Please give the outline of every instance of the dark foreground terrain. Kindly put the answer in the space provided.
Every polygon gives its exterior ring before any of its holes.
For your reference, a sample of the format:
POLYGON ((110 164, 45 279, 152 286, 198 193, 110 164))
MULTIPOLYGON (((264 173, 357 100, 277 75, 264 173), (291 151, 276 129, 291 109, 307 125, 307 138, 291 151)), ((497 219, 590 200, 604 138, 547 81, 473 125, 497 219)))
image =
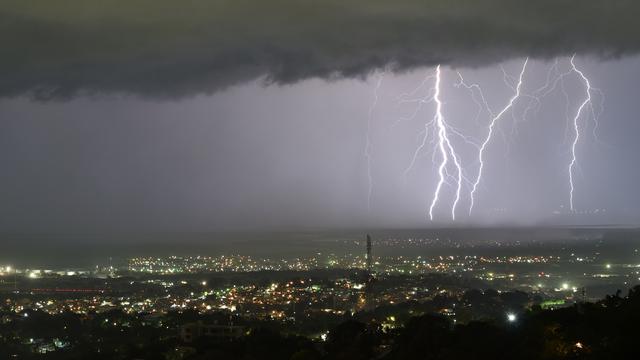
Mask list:
POLYGON ((431 313, 415 314, 396 326, 385 326, 381 318, 385 317, 379 310, 345 315, 339 324, 319 338, 305 337, 293 334, 284 327, 258 321, 232 324, 233 319, 225 313, 202 315, 192 311, 172 312, 165 315, 143 314, 129 315, 118 310, 96 314, 81 315, 70 313, 51 315, 36 311, 12 312, 4 311, 0 318, 0 359, 277 359, 484 359, 640 359, 640 285, 625 294, 611 295, 595 303, 577 303, 572 306, 553 310, 544 310, 536 305, 516 316, 456 324, 445 316, 431 313))

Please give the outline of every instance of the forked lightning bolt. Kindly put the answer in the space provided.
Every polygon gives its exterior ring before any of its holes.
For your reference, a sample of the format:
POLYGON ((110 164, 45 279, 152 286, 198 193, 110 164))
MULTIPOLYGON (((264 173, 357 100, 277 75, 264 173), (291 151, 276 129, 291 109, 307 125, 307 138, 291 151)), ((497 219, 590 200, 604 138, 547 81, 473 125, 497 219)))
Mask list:
POLYGON ((569 183, 570 187, 569 200, 570 210, 575 212, 574 203, 574 188, 575 190, 573 175, 574 168, 577 162, 576 149, 580 136, 580 126, 579 121, 582 115, 583 111, 587 106, 592 107, 591 102, 591 94, 592 88, 589 80, 580 69, 577 68, 574 61, 575 55, 573 55, 570 61, 573 71, 580 76, 586 87, 586 97, 579 107, 573 119, 574 137, 571 148, 571 160, 568 171, 569 175, 569 183))
POLYGON ((599 124, 598 119, 604 108, 604 95, 601 90, 592 87, 589 80, 583 72, 576 67, 574 54, 570 59, 570 68, 563 72, 558 72, 558 59, 548 73, 545 85, 528 95, 536 105, 534 106, 529 105, 525 112, 531 109, 536 109, 540 106, 542 99, 554 91, 559 86, 566 102, 565 112, 566 122, 565 139, 568 139, 569 133, 573 134, 570 148, 571 160, 568 167, 569 185, 569 203, 571 211, 575 211, 574 202, 574 169, 577 164, 577 159, 576 148, 582 136, 581 132, 580 119, 586 116, 591 116, 594 123, 592 131, 593 138, 600 143, 597 134, 597 129, 599 124), (569 109, 570 99, 565 87, 564 78, 572 74, 577 75, 584 84, 586 95, 585 99, 581 103, 572 119, 569 115, 569 109), (595 92, 600 98, 599 113, 598 115, 594 109, 592 97, 595 92), (551 72, 555 70, 555 79, 551 82, 551 72), (589 112, 584 111, 588 108, 589 112))
POLYGON ((433 210, 438 201, 441 188, 445 181, 445 172, 448 160, 447 149, 453 160, 457 173, 457 185, 455 198, 451 210, 452 220, 455 220, 455 210, 460 199, 460 195, 462 183, 462 169, 457 155, 449 139, 447 130, 448 126, 442 114, 442 101, 440 100, 441 82, 441 78, 440 65, 438 65, 436 72, 436 79, 434 99, 436 103, 436 125, 438 128, 438 147, 443 158, 438 171, 439 177, 439 181, 437 185, 429 211, 430 220, 433 220, 433 210))
MULTIPOLYGON (((416 118, 425 104, 435 103, 435 113, 424 125, 424 129, 419 135, 421 139, 404 174, 405 178, 414 167, 420 154, 428 147, 432 152, 432 160, 437 169, 438 180, 428 210, 429 220, 434 221, 434 211, 442 199, 442 192, 444 185, 453 185, 455 189, 455 196, 451 205, 451 219, 456 221, 456 210, 460 201, 463 181, 470 187, 469 216, 473 212, 476 201, 475 197, 482 179, 485 166, 485 154, 496 132, 500 130, 499 123, 509 112, 516 121, 514 110, 515 103, 522 97, 528 98, 529 102, 525 107, 521 117, 524 121, 531 110, 537 114, 544 98, 558 88, 558 83, 567 101, 566 116, 568 126, 573 128, 573 140, 571 144, 571 160, 568 167, 569 183, 569 203, 571 211, 575 211, 574 202, 574 172, 577 165, 577 147, 581 138, 581 118, 592 115, 594 123, 594 138, 598 123, 598 115, 594 109, 592 98, 593 93, 599 94, 604 102, 604 97, 599 89, 593 88, 588 77, 575 65, 575 55, 570 59, 571 68, 563 72, 559 71, 557 59, 547 74, 545 85, 528 94, 522 90, 525 74, 530 59, 526 58, 517 78, 510 75, 503 69, 503 80, 513 92, 506 105, 498 112, 492 111, 480 86, 476 84, 467 84, 458 72, 459 81, 455 86, 463 86, 471 92, 472 99, 479 108, 475 118, 476 122, 483 111, 488 115, 489 121, 486 136, 482 142, 478 144, 447 122, 443 114, 442 87, 442 76, 441 65, 437 66, 434 73, 428 74, 414 91, 400 95, 400 103, 417 103, 416 109, 407 117, 395 122, 393 127, 403 120, 412 120, 416 118), (464 174, 460 157, 456 151, 450 136, 456 136, 466 143, 477 148, 478 170, 474 182, 469 181, 464 174), (564 87, 564 79, 573 73, 578 75, 585 86, 586 98, 581 102, 572 120, 568 113, 569 96, 564 87), (428 89, 423 96, 417 96, 431 80, 435 80, 433 87, 428 89), (450 174, 453 169, 456 174, 450 174)), ((374 184, 371 173, 372 160, 370 151, 371 145, 370 133, 373 113, 378 101, 378 93, 384 73, 378 79, 374 92, 374 99, 369 109, 365 153, 367 161, 367 173, 369 182, 368 201, 369 209, 374 184)), ((600 103, 600 114, 603 108, 600 103)))
POLYGON ((462 168, 459 157, 455 150, 449 137, 449 132, 457 133, 446 121, 443 115, 442 109, 443 105, 441 98, 441 66, 437 65, 435 75, 435 82, 433 90, 433 96, 430 98, 422 99, 419 103, 425 103, 430 101, 434 101, 436 105, 434 117, 429 121, 425 123, 425 127, 421 143, 416 150, 408 167, 405 171, 405 176, 414 166, 418 156, 423 150, 427 144, 429 137, 430 129, 434 128, 437 138, 436 150, 440 155, 441 159, 438 168, 438 181, 428 211, 429 219, 433 221, 434 217, 433 212, 440 199, 441 191, 443 186, 450 175, 447 170, 451 160, 456 170, 456 186, 455 197, 451 209, 451 216, 454 221, 456 217, 456 210, 461 194, 463 175, 462 168))
MULTIPOLYGON (((528 63, 528 57, 524 62, 522 69, 519 75, 517 84, 515 88, 515 92, 505 107, 491 119, 488 129, 487 136, 481 145, 478 153, 479 167, 475 182, 474 181, 470 195, 469 215, 472 213, 475 201, 475 196, 478 186, 481 181, 484 167, 484 153, 493 135, 495 126, 501 117, 511 109, 512 109, 515 102, 521 95, 521 88, 525 71, 528 63)), ((490 110, 487 111, 491 114, 490 110)))

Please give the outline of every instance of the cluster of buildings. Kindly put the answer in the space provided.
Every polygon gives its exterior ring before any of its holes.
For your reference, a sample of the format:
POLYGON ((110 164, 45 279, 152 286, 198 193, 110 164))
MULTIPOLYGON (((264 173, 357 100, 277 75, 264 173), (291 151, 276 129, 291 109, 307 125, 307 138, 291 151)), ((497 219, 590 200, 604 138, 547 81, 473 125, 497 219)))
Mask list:
POLYGON ((161 275, 193 273, 284 271, 307 271, 321 269, 370 269, 376 273, 393 274, 420 274, 437 272, 444 273, 476 272, 486 270, 486 265, 505 264, 559 264, 562 260, 560 256, 487 256, 465 255, 437 256, 430 257, 398 255, 394 256, 378 256, 369 258, 365 255, 353 254, 342 255, 317 253, 313 256, 282 259, 259 258, 239 255, 223 255, 214 257, 202 256, 137 257, 129 259, 126 271, 133 273, 162 274, 161 275))
MULTIPOLYGON (((40 310, 52 314, 66 312, 89 313, 120 309, 127 313, 163 313, 190 309, 205 313, 209 312, 226 311, 262 319, 291 320, 302 314, 318 313, 341 315, 374 306, 427 300, 442 293, 458 296, 469 288, 492 288, 504 290, 518 290, 541 294, 550 299, 566 299, 580 295, 584 297, 588 286, 629 285, 640 280, 640 265, 599 263, 597 254, 492 255, 376 255, 372 254, 373 241, 369 238, 363 243, 366 253, 317 253, 307 257, 273 258, 238 255, 199 256, 134 257, 127 260, 126 265, 66 270, 20 269, 10 266, 0 266, 0 300, 4 309, 17 313, 30 309, 40 310), (432 277, 439 274, 447 277, 432 277)), ((601 297, 600 293, 593 293, 593 298, 601 297)))

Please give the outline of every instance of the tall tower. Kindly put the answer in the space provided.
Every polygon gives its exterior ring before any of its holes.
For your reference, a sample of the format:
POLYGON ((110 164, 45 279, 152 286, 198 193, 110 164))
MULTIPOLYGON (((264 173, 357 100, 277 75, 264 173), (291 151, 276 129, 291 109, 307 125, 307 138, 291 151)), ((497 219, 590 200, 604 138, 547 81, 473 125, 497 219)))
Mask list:
POLYGON ((371 273, 372 267, 372 241, 371 236, 367 233, 366 240, 367 238, 366 245, 366 249, 367 253, 366 254, 366 262, 367 270, 370 274, 371 273))
POLYGON ((366 240, 366 285, 364 289, 364 297, 363 310, 372 310, 375 306, 375 300, 373 288, 374 282, 374 277, 372 271, 372 264, 373 260, 372 251, 372 240, 371 236, 367 233, 366 240))

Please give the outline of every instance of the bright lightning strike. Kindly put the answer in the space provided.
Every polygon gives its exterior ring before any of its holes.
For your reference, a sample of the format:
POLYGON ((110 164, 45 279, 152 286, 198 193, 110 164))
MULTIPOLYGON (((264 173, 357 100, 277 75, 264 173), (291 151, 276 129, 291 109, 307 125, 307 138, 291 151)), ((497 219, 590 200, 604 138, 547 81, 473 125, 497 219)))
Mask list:
POLYGON ((516 100, 520 97, 523 78, 529 59, 526 58, 521 71, 519 75, 518 82, 515 88, 515 92, 507 104, 500 112, 493 116, 489 125, 488 133, 484 141, 481 145, 478 154, 479 164, 479 168, 476 179, 472 187, 470 195, 469 215, 472 213, 475 201, 475 195, 478 186, 481 180, 484 166, 484 153, 488 144, 492 139, 494 128, 500 118, 512 108, 516 100))
POLYGON ((436 73, 436 79, 434 99, 436 103, 436 125, 438 128, 438 146, 440 150, 442 158, 438 173, 439 173, 439 180, 429 211, 430 220, 433 220, 433 210, 438 201, 440 189, 444 183, 444 170, 446 167, 448 160, 447 152, 444 146, 445 144, 453 160, 457 173, 457 182, 456 195, 451 210, 452 220, 455 220, 455 210, 460 199, 460 195, 462 183, 462 169, 457 155, 448 137, 447 128, 448 127, 442 114, 442 103, 440 99, 440 86, 441 80, 440 65, 438 65, 436 73))
POLYGON ((545 85, 535 91, 529 96, 536 105, 527 107, 527 111, 531 109, 536 109, 541 105, 541 100, 559 87, 566 101, 565 113, 566 119, 565 141, 569 144, 569 139, 570 132, 573 136, 570 148, 571 159, 568 170, 569 180, 569 205, 571 211, 575 211, 574 204, 574 169, 577 165, 577 159, 576 148, 582 136, 581 132, 580 119, 586 116, 591 116, 594 124, 592 130, 593 138, 600 143, 597 133, 597 129, 599 124, 598 120, 604 109, 604 95, 601 90, 592 87, 589 80, 582 71, 577 68, 574 55, 570 59, 570 68, 563 72, 559 72, 558 67, 558 59, 549 71, 545 85), (564 79, 571 74, 576 74, 585 85, 586 98, 580 104, 572 119, 569 115, 569 107, 570 99, 565 87, 564 79), (592 94, 596 94, 600 97, 599 114, 595 112, 592 98, 592 94), (555 79, 551 82, 551 74, 553 70, 555 73, 555 79), (589 112, 585 111, 588 107, 589 112))
POLYGON ((373 100, 369 108, 367 120, 366 135, 365 147, 364 152, 366 160, 367 168, 368 187, 367 200, 367 208, 369 212, 371 209, 371 202, 373 191, 373 178, 372 173, 371 134, 371 125, 374 111, 377 105, 379 97, 378 93, 382 83, 385 74, 380 74, 376 83, 373 94, 373 100))
MULTIPOLYGON (((521 96, 529 99, 521 116, 523 122, 531 110, 537 115, 543 99, 559 87, 567 100, 566 114, 567 128, 572 127, 574 136, 571 145, 571 161, 568 168, 570 189, 569 200, 571 211, 575 211, 574 206, 574 172, 577 165, 577 146, 582 136, 581 118, 592 116, 594 123, 593 131, 595 140, 598 123, 598 118, 603 108, 601 102, 599 115, 594 109, 592 94, 598 94, 604 102, 604 97, 599 89, 592 87, 589 80, 575 64, 574 57, 570 60, 571 66, 567 71, 560 71, 558 61, 550 68, 544 85, 531 93, 522 92, 525 74, 530 60, 526 58, 517 77, 511 76, 503 69, 503 81, 513 92, 506 105, 498 112, 494 112, 490 107, 480 86, 476 84, 467 84, 459 72, 459 80, 454 86, 458 87, 462 86, 470 91, 472 99, 479 109, 475 117, 476 123, 484 111, 489 117, 488 131, 483 141, 479 144, 447 122, 443 114, 442 87, 442 73, 440 64, 436 67, 435 72, 426 76, 418 87, 410 93, 401 94, 399 103, 415 103, 416 107, 410 115, 395 122, 394 127, 401 121, 415 119, 426 104, 435 103, 435 113, 424 125, 424 130, 417 134, 421 139, 404 174, 405 178, 415 166, 420 155, 427 148, 431 149, 433 166, 437 167, 438 181, 428 208, 429 220, 434 221, 434 210, 442 200, 442 190, 446 184, 455 188, 455 196, 451 205, 451 219, 456 221, 456 210, 460 201, 463 182, 469 186, 469 215, 472 214, 476 202, 475 197, 482 179, 485 163, 485 153, 496 132, 501 132, 500 121, 510 113, 514 121, 514 127, 518 121, 514 108, 521 96), (479 165, 477 175, 473 182, 467 179, 463 170, 460 157, 453 146, 452 137, 458 137, 467 144, 474 146, 478 151, 478 161, 479 165), (564 87, 564 78, 575 73, 585 85, 586 97, 581 103, 573 119, 569 115, 569 96, 564 87), (427 88, 425 94, 418 96, 430 81, 435 79, 433 87, 427 88)), ((371 199, 373 183, 371 176, 371 162, 369 130, 373 115, 373 110, 378 102, 378 91, 382 79, 381 75, 374 92, 374 101, 369 110, 366 153, 369 179, 369 203, 371 199)))
POLYGON ((451 160, 456 170, 456 188, 455 197, 451 209, 452 220, 456 219, 456 209, 461 196, 461 191, 463 179, 463 175, 462 168, 459 157, 452 144, 449 137, 449 132, 456 133, 455 129, 451 128, 444 117, 442 112, 441 89, 441 68, 438 64, 435 74, 435 82, 433 90, 433 96, 429 98, 420 100, 420 104, 433 100, 436 105, 434 118, 425 124, 424 135, 420 144, 414 153, 410 165, 405 171, 405 176, 414 166, 418 156, 426 146, 429 136, 431 127, 437 135, 437 140, 436 149, 442 158, 438 167, 438 175, 439 179, 428 211, 430 220, 433 221, 434 217, 433 212, 440 199, 441 191, 443 186, 449 176, 447 169, 451 160))
POLYGON ((589 80, 582 71, 577 68, 574 61, 575 55, 573 55, 570 61, 573 71, 580 76, 586 87, 586 97, 579 107, 573 120, 573 125, 575 133, 571 148, 571 160, 568 171, 569 175, 569 183, 570 187, 569 200, 570 209, 573 213, 574 209, 574 192, 575 188, 573 178, 573 172, 577 161, 576 152, 576 148, 580 138, 580 130, 579 121, 582 115, 583 111, 588 105, 591 106, 591 94, 592 88, 589 80))

